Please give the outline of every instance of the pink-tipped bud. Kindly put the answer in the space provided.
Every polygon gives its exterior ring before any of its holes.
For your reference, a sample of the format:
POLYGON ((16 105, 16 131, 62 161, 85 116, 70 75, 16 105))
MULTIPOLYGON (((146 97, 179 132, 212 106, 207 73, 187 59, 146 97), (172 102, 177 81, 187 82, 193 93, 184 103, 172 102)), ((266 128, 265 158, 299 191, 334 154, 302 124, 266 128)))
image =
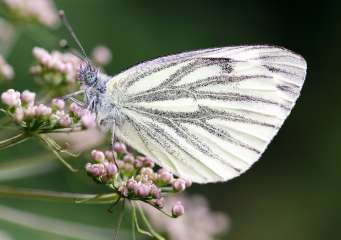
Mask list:
POLYGON ((186 188, 186 184, 185 180, 184 180, 180 178, 179 179, 175 179, 172 184, 173 188, 176 192, 181 192, 185 190, 186 188))
POLYGON ((131 191, 135 189, 135 187, 137 184, 137 182, 133 179, 129 179, 126 184, 126 185, 129 191, 130 190, 131 191))
POLYGON ((34 106, 30 106, 25 109, 24 110, 24 118, 26 119, 30 119, 35 117, 36 115, 36 108, 38 107, 34 106))
POLYGON ((114 176, 118 171, 116 164, 112 162, 105 162, 104 165, 106 169, 108 175, 110 176, 114 176))
POLYGON ((149 185, 145 184, 139 184, 135 186, 135 190, 134 190, 136 195, 143 198, 148 196, 150 194, 150 190, 151 190, 149 185))
POLYGON ((105 159, 105 154, 101 151, 96 150, 92 150, 91 155, 92 159, 95 161, 99 162, 103 162, 105 159))
POLYGON ((50 57, 50 55, 45 49, 37 47, 34 47, 32 51, 33 56, 40 62, 42 63, 42 61, 45 57, 45 59, 49 57, 50 57))
POLYGON ((142 168, 143 166, 143 162, 141 160, 137 159, 135 159, 134 162, 134 167, 137 168, 142 168))
POLYGON ((160 188, 159 188, 154 184, 152 184, 151 187, 150 193, 154 198, 159 199, 161 198, 161 192, 160 188))
POLYGON ((43 116, 41 117, 48 116, 52 113, 52 109, 51 108, 46 106, 43 104, 39 104, 36 109, 35 112, 36 110, 35 114, 38 116, 43 116))
POLYGON ((28 90, 26 90, 22 92, 21 97, 22 102, 23 102, 29 105, 33 105, 35 100, 36 95, 35 93, 28 90))
POLYGON ((112 151, 105 151, 105 156, 107 160, 112 161, 113 161, 117 158, 114 152, 112 151))
POLYGON ((150 176, 154 174, 152 173, 154 173, 152 169, 148 167, 143 167, 140 171, 140 173, 141 175, 145 175, 150 176))
POLYGON ((172 216, 174 217, 178 217, 183 215, 185 211, 184 208, 184 207, 181 202, 178 202, 173 206, 172 211, 172 216))
POLYGON ((173 180, 173 176, 170 172, 165 169, 160 169, 158 172, 158 179, 164 183, 168 184, 169 183, 173 180))
POLYGON ((54 108, 58 109, 59 110, 63 110, 65 106, 65 101, 61 99, 55 98, 57 99, 53 99, 52 102, 51 106, 54 108))
POLYGON ((58 120, 58 122, 60 126, 65 128, 70 126, 72 124, 72 120, 69 115, 65 115, 61 116, 58 120))
POLYGON ((99 177, 106 176, 106 170, 103 164, 93 164, 89 163, 85 165, 87 166, 85 167, 87 172, 94 177, 99 177))
POLYGON ((155 206, 159 208, 163 208, 165 204, 164 202, 164 198, 162 197, 163 198, 156 199, 154 202, 155 206))
POLYGON ((20 106, 18 109, 17 107, 14 114, 14 118, 17 123, 19 123, 23 121, 24 117, 24 112, 22 108, 20 106))
POLYGON ((151 158, 146 156, 143 162, 144 166, 147 167, 153 168, 155 164, 154 165, 154 160, 151 158))
POLYGON ((16 107, 21 105, 20 95, 21 94, 13 89, 9 89, 1 94, 1 99, 3 103, 9 107, 16 107))
POLYGON ((122 185, 118 188, 118 190, 121 194, 122 196, 127 197, 128 197, 129 192, 127 187, 122 185))
POLYGON ((134 163, 134 156, 131 154, 130 153, 126 154, 123 158, 123 161, 128 162, 132 164, 134 163))
POLYGON ((81 123, 83 127, 87 129, 96 127, 96 123, 95 116, 92 114, 86 114, 81 117, 81 123))
POLYGON ((69 107, 69 111, 73 113, 79 117, 81 116, 82 109, 79 105, 75 103, 71 103, 69 107))
POLYGON ((115 144, 114 142, 113 150, 119 153, 125 153, 127 151, 126 146, 124 143, 116 142, 115 144))

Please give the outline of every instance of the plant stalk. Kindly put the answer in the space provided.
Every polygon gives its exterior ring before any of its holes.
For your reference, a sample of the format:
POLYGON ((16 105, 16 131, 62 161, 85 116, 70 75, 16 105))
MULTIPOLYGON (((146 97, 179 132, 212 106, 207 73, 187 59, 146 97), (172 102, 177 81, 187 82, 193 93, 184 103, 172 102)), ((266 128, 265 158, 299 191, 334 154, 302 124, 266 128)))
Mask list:
POLYGON ((18 198, 40 200, 45 201, 49 201, 69 203, 75 203, 80 202, 88 204, 109 204, 115 202, 119 197, 118 193, 102 194, 90 194, 74 193, 60 192, 41 190, 34 189, 18 188, 6 186, 0 186, 0 197, 13 197, 18 198))
POLYGON ((27 133, 23 132, 22 132, 17 135, 7 139, 0 141, 0 150, 10 147, 25 141, 30 137, 27 133))

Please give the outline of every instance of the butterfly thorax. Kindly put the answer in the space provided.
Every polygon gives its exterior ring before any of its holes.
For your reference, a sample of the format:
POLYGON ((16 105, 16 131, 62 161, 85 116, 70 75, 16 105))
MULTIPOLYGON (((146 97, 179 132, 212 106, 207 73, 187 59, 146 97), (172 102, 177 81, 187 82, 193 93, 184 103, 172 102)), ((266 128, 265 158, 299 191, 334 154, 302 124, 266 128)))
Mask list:
POLYGON ((96 119, 100 127, 105 130, 109 129, 122 123, 122 115, 120 112, 120 105, 123 94, 121 92, 117 87, 110 87, 110 89, 106 86, 111 85, 112 81, 111 77, 103 73, 98 69, 93 67, 89 64, 81 65, 78 78, 80 79, 82 87, 84 90, 84 102, 88 109, 92 112, 96 114, 96 119))

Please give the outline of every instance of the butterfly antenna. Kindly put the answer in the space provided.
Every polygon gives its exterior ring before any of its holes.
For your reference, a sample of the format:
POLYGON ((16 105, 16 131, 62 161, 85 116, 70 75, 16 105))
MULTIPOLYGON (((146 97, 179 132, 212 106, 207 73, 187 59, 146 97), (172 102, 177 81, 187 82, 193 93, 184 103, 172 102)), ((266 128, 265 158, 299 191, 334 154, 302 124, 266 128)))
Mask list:
POLYGON ((81 52, 84 57, 82 59, 86 58, 85 59, 89 62, 88 57, 82 45, 74 31, 66 16, 64 11, 62 10, 59 11, 59 16, 63 24, 66 28, 70 34, 72 38, 81 51, 81 52))

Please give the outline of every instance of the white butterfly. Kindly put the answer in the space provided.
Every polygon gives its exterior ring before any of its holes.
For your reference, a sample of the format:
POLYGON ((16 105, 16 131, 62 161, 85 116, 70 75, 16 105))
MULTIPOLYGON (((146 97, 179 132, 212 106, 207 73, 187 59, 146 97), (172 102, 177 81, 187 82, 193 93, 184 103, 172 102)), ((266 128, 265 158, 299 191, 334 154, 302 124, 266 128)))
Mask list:
POLYGON ((256 46, 242 46, 208 49, 189 52, 159 58, 139 64, 113 77, 106 76, 88 64, 82 66, 79 76, 85 92, 85 103, 96 114, 99 125, 105 128, 112 128, 115 137, 131 146, 140 152, 155 159, 158 164, 175 174, 199 183, 226 181, 243 173, 259 158, 281 126, 293 107, 302 87, 306 73, 306 62, 302 57, 281 47, 260 45, 256 46))

